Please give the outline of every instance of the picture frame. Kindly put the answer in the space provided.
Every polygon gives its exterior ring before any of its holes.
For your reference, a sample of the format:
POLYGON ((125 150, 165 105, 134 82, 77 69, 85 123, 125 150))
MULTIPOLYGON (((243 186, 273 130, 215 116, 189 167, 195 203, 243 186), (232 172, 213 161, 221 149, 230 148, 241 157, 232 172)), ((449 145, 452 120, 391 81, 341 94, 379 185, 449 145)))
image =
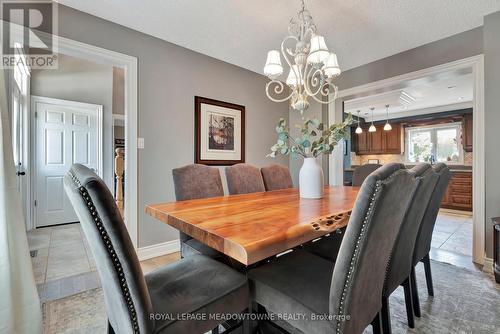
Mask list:
POLYGON ((195 96, 195 163, 207 165, 232 165, 245 162, 245 106, 198 96, 195 96))

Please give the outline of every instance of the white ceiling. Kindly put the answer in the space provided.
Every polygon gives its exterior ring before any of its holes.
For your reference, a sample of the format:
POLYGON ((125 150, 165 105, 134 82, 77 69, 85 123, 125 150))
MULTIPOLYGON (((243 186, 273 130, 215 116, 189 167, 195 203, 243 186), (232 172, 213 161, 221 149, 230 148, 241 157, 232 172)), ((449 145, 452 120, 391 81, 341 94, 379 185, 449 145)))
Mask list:
MULTIPOLYGON (((63 4, 213 57, 262 74, 267 50, 279 48, 282 38, 286 36, 289 19, 299 10, 300 4, 299 0, 155 0, 144 1, 132 0, 56 0, 63 4)), ((500 10, 500 0, 359 0, 355 1, 337 0, 306 0, 306 5, 312 14, 320 34, 324 35, 330 50, 337 52, 342 70, 346 70, 434 41, 481 26, 485 15, 500 10)))
POLYGON ((388 88, 384 93, 375 92, 369 93, 362 96, 354 96, 345 100, 346 112, 350 112, 357 116, 357 110, 361 109, 360 116, 369 122, 372 119, 370 107, 375 107, 373 121, 381 120, 386 118, 386 111, 385 104, 393 102, 389 109, 389 118, 399 118, 441 112, 473 107, 472 106, 473 96, 473 77, 470 68, 468 69, 450 71, 418 79, 400 83, 393 87, 388 88), (390 98, 391 92, 398 93, 404 91, 416 100, 405 106, 399 104, 395 105, 394 101, 388 101, 384 100, 384 96, 390 98), (354 109, 349 109, 348 105, 352 105, 354 109))

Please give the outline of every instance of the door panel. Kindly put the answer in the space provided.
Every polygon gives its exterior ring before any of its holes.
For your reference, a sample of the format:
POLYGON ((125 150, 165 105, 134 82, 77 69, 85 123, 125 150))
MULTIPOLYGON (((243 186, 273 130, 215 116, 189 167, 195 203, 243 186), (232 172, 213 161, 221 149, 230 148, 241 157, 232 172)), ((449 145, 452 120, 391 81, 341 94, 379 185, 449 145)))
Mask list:
POLYGON ((73 163, 80 163, 90 168, 98 170, 99 152, 98 146, 99 142, 98 134, 99 114, 97 109, 93 110, 79 106, 79 102, 73 105, 67 101, 61 101, 59 105, 58 100, 48 103, 35 102, 35 162, 35 198, 36 202, 35 213, 37 227, 79 221, 64 190, 64 176, 73 163))

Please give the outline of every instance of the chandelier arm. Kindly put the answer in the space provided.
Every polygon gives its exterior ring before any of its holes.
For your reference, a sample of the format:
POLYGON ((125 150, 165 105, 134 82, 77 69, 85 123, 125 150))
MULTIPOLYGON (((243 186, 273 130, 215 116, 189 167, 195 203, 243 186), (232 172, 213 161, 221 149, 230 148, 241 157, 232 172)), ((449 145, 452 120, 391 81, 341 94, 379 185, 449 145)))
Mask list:
POLYGON ((323 85, 323 84, 318 85, 317 82, 319 81, 323 81, 322 77, 322 73, 321 69, 314 68, 312 65, 307 75, 308 80, 305 83, 305 90, 308 95, 313 96, 317 95, 320 91, 323 85), (318 73, 321 78, 321 79, 316 78, 318 73), (315 87, 318 87, 315 91, 314 90, 315 87))
MULTIPOLYGON (((296 78, 300 80, 300 70, 299 68, 299 73, 297 73, 291 61, 288 57, 286 52, 285 51, 285 43, 290 40, 294 40, 295 42, 299 42, 299 40, 296 36, 290 35, 286 37, 282 40, 281 47, 281 52, 286 62, 294 73, 296 78)), ((296 82, 299 95, 301 93, 301 89, 299 83, 301 81, 297 81, 299 82, 296 82)), ((295 54, 290 54, 290 56, 295 56, 295 54)))
POLYGON ((290 99, 293 95, 293 91, 287 96, 281 99, 272 97, 270 93, 270 89, 271 85, 275 84, 274 91, 274 93, 278 95, 283 93, 284 89, 284 85, 281 81, 275 80, 270 80, 266 85, 266 94, 268 98, 275 102, 283 102, 290 99))
POLYGON ((324 104, 328 104, 335 100, 337 98, 338 94, 338 87, 332 83, 330 82, 325 82, 321 87, 320 92, 319 90, 320 95, 324 97, 328 97, 326 101, 317 98, 317 94, 315 95, 310 95, 314 100, 320 103, 324 104), (328 91, 325 90, 325 86, 329 87, 330 86, 333 88, 333 97, 330 97, 332 94, 328 88, 328 91))

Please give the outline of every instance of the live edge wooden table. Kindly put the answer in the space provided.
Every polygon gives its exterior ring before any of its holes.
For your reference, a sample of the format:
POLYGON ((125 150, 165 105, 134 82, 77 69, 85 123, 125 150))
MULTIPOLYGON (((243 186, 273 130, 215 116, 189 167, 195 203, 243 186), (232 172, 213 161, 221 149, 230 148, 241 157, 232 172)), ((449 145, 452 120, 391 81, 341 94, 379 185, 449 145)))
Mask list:
POLYGON ((150 205, 146 205, 146 213, 213 248, 248 266, 330 233, 347 225, 359 188, 344 186, 325 187, 324 197, 320 199, 301 199, 297 188, 241 195, 237 195, 150 205))

